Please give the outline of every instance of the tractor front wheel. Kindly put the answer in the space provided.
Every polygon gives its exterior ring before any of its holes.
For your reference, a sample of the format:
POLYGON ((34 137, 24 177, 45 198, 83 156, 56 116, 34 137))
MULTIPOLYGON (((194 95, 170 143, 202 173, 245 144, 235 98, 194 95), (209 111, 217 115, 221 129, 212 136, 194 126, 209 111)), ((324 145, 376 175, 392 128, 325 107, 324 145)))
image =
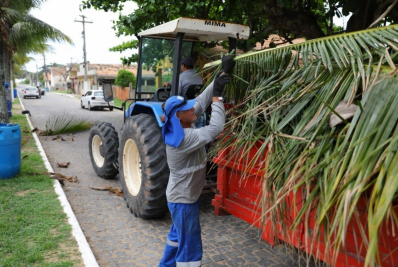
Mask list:
POLYGON ((122 128, 121 132, 119 152, 120 176, 124 197, 131 212, 137 217, 146 219, 159 217, 163 215, 168 211, 167 202, 165 194, 169 176, 169 170, 166 158, 166 148, 163 141, 161 129, 153 116, 146 114, 140 114, 127 119, 122 128))
POLYGON ((89 138, 89 150, 91 162, 96 173, 99 176, 106 179, 111 179, 115 177, 118 173, 117 165, 118 155, 118 148, 119 142, 117 133, 114 127, 109 123, 103 122, 95 124, 91 127, 89 138))

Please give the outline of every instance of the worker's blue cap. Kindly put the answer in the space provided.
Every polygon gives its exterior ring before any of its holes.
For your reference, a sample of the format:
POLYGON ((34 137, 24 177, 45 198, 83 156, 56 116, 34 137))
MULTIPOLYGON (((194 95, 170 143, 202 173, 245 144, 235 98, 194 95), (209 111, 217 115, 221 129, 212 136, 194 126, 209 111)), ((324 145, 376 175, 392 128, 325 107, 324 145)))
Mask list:
POLYGON ((8 88, 9 87, 9 83, 7 82, 5 82, 5 88, 8 88))
POLYGON ((188 100, 182 96, 171 96, 166 102, 164 107, 165 115, 165 123, 162 129, 163 139, 166 144, 176 148, 180 145, 184 137, 184 130, 179 120, 176 115, 177 111, 182 111, 191 109, 194 105, 197 99, 188 100))

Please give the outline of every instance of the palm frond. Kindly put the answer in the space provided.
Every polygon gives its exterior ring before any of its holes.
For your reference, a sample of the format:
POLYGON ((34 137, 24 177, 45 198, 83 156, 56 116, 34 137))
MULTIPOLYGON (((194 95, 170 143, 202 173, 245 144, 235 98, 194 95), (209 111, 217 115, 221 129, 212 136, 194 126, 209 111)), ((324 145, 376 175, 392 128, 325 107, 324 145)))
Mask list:
POLYGON ((59 134, 72 133, 87 130, 92 126, 93 122, 82 116, 78 115, 72 115, 66 111, 50 116, 46 122, 46 129, 43 135, 55 135, 59 134))
MULTIPOLYGON (((325 237, 331 262, 337 258, 335 252, 346 245, 346 235, 353 220, 358 220, 360 199, 371 192, 367 208, 368 218, 366 225, 360 225, 360 234, 367 249, 365 266, 381 264, 378 248, 378 235, 382 222, 388 218, 398 227, 398 219, 391 201, 397 197, 398 183, 396 162, 398 147, 398 73, 394 62, 398 53, 398 25, 327 37, 306 42, 237 56, 232 82, 227 89, 228 98, 236 104, 228 113, 229 118, 223 136, 209 155, 213 156, 219 151, 231 150, 230 160, 245 160, 246 171, 242 171, 242 179, 247 179, 250 168, 261 166, 263 173, 263 191, 261 206, 264 220, 279 221, 285 231, 291 230, 301 223, 308 224, 310 210, 314 210, 316 224, 311 235, 306 227, 305 242, 315 255, 314 245, 321 235, 325 237), (361 107, 350 121, 344 119, 342 124, 331 129, 328 124, 330 116, 337 113, 334 108, 343 100, 349 104, 356 103, 361 107), (292 225, 285 223, 284 215, 287 211, 285 196, 303 190, 304 201, 292 225), (259 147, 260 141, 260 148, 254 157, 248 157, 250 148, 259 147)), ((204 67, 216 68, 220 65, 220 60, 204 67)))

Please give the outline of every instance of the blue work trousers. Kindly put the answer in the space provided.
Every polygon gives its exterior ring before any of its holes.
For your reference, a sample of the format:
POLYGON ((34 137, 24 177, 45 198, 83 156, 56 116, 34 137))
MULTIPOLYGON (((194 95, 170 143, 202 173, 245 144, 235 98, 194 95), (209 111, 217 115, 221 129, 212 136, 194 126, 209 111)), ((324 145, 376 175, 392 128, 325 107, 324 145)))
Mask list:
POLYGON ((199 199, 197 202, 192 204, 172 203, 168 202, 168 206, 170 211, 173 222, 168 237, 163 257, 158 267, 197 267, 201 266, 201 261, 203 252, 201 238, 201 231, 199 217, 199 199))

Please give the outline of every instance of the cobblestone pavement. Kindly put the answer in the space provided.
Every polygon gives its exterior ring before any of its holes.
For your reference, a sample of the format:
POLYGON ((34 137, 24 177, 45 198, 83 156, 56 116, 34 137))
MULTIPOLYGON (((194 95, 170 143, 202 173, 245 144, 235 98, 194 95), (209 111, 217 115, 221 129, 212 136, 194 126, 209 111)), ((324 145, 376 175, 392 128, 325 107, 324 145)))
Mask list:
MULTIPOLYGON (((105 180, 97 177, 92 168, 88 151, 88 140, 89 130, 71 135, 61 135, 65 141, 53 140, 54 137, 40 136, 40 140, 55 172, 70 176, 76 175, 80 183, 66 183, 63 188, 74 212, 100 266, 157 266, 162 256, 166 239, 171 224, 170 213, 159 219, 144 220, 134 217, 126 206, 123 197, 110 194, 106 191, 97 191, 89 187, 99 187, 110 186, 122 188, 118 180, 105 180), (70 162, 69 168, 59 168, 56 163, 70 162)), ((202 266, 284 266, 305 265, 305 260, 298 261, 298 255, 282 245, 273 248, 260 238, 261 234, 258 229, 234 216, 216 216, 211 201, 215 194, 211 193, 201 195, 201 215, 200 213, 204 254, 202 266)), ((38 120, 38 116, 34 116, 34 107, 31 107, 33 125, 43 129, 44 119, 38 120)), ((121 120, 119 111, 115 112, 117 119, 121 120)), ((46 107, 51 110, 49 99, 46 107)), ((72 99, 78 107, 78 100, 72 99)), ((50 99, 51 93, 45 95, 50 99)), ((115 118, 107 120, 114 122, 115 118)), ((115 125, 116 130, 121 128, 115 125)), ((97 112, 103 114, 113 114, 97 112)))

